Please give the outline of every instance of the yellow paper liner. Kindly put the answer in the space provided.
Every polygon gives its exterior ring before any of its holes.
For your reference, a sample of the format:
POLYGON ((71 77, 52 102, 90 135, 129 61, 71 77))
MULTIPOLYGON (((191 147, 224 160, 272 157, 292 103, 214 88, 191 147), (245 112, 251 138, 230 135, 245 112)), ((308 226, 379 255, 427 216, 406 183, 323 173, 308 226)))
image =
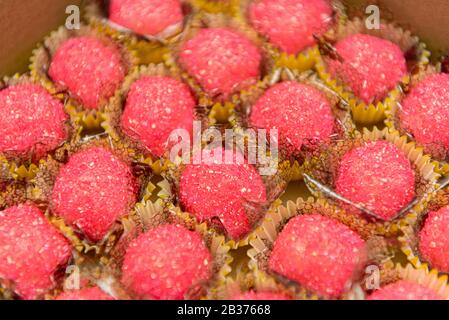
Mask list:
MULTIPOLYGON (((449 300, 449 287, 447 279, 447 275, 440 275, 436 269, 429 269, 427 265, 423 265, 416 267, 409 263, 404 266, 392 263, 385 271, 385 274, 381 275, 381 286, 393 283, 399 280, 405 280, 428 288, 432 290, 444 300, 449 300)), ((366 293, 365 297, 369 297, 369 293, 366 293)))
POLYGON ((61 45, 70 38, 81 36, 93 36, 99 39, 108 46, 114 46, 118 48, 122 54, 122 58, 128 73, 136 65, 137 61, 134 51, 128 46, 121 44, 89 27, 84 25, 78 30, 69 30, 64 26, 51 33, 48 37, 44 39, 43 44, 34 50, 30 62, 30 69, 32 77, 44 83, 48 91, 61 94, 66 99, 66 109, 75 123, 79 123, 87 133, 97 133, 104 118, 103 110, 110 97, 104 99, 100 103, 99 108, 95 109, 84 108, 81 102, 70 94, 66 89, 53 82, 48 73, 52 57, 61 45))
MULTIPOLYGON (((121 141, 136 150, 137 160, 150 166, 154 173, 159 175, 167 171, 172 164, 169 159, 164 157, 160 158, 153 155, 139 142, 132 139, 121 130, 121 117, 131 85, 136 81, 145 76, 168 76, 183 82, 183 79, 178 74, 174 73, 162 64, 151 64, 147 66, 140 66, 133 69, 125 79, 121 87, 111 99, 105 109, 104 120, 101 125, 105 131, 116 141, 121 141)), ((201 121, 203 127, 207 128, 209 124, 208 118, 201 114, 201 111, 196 108, 194 116, 196 120, 201 121)))
MULTIPOLYGON (((37 296, 36 300, 46 299, 51 296, 52 296, 53 292, 57 291, 60 287, 63 281, 64 273, 68 266, 77 266, 81 263, 82 259, 72 247, 72 254, 66 265, 59 265, 52 275, 53 285, 37 296)), ((23 204, 28 204, 37 207, 44 215, 48 222, 54 226, 50 218, 50 215, 47 208, 37 201, 37 203, 29 200, 25 194, 19 197, 12 198, 9 203, 5 206, 2 205, 2 196, 0 193, 0 212, 6 208, 23 204)), ((0 278, 0 300, 17 300, 21 298, 15 291, 14 286, 15 286, 13 281, 0 278)), ((67 238, 65 234, 56 226, 55 226, 57 230, 61 232, 63 236, 67 238)), ((20 192, 26 193, 25 187, 20 192)))
MULTIPOLYGON (((264 46, 269 53, 273 60, 274 68, 287 68, 301 72, 313 69, 320 56, 318 45, 307 48, 296 54, 290 54, 281 50, 274 45, 270 43, 268 39, 260 34, 260 38, 264 39, 264 46)), ((347 19, 344 6, 340 1, 332 0, 331 3, 334 13, 334 21, 333 26, 324 34, 332 35, 344 24, 347 19)), ((249 28, 252 28, 248 18, 247 17, 248 8, 252 0, 240 0, 235 6, 234 12, 238 20, 249 28)))
POLYGON ((136 53, 138 64, 143 65, 155 63, 155 64, 163 62, 165 54, 169 53, 169 46, 178 40, 190 18, 188 5, 186 8, 184 23, 181 25, 175 26, 173 30, 166 31, 157 36, 151 37, 147 37, 133 33, 132 31, 114 24, 110 23, 105 10, 108 1, 98 0, 91 0, 84 6, 84 16, 87 21, 95 30, 112 38, 124 44, 136 53))
MULTIPOLYGON (((334 92, 323 83, 314 72, 308 71, 300 73, 297 70, 283 69, 278 69, 268 77, 250 92, 242 94, 241 99, 241 103, 232 116, 233 121, 231 121, 235 130, 244 130, 244 128, 250 127, 249 118, 251 112, 251 108, 262 95, 271 87, 283 81, 296 81, 314 87, 325 95, 331 104, 333 114, 335 118, 335 133, 338 137, 343 139, 352 135, 356 128, 352 120, 348 107, 344 105, 336 92, 334 92)), ((298 155, 300 159, 286 155, 280 150, 281 157, 280 162, 280 170, 284 171, 289 177, 289 181, 296 181, 301 180, 304 169, 302 164, 304 156, 298 155)))
MULTIPOLYGON (((269 212, 262 223, 253 233, 253 238, 250 242, 250 248, 247 253, 250 258, 249 267, 253 274, 253 286, 259 288, 277 290, 283 288, 289 292, 295 299, 304 300, 309 300, 328 299, 317 294, 292 281, 288 281, 274 273, 268 270, 268 260, 274 242, 278 235, 289 220, 297 215, 317 213, 340 222, 344 224, 360 235, 366 241, 367 247, 367 262, 375 264, 380 264, 385 259, 389 259, 389 251, 388 244, 380 237, 374 236, 370 230, 366 226, 355 221, 347 218, 343 209, 331 205, 323 199, 315 199, 311 197, 307 199, 298 198, 296 202, 290 201, 274 210, 269 212)), ((349 298, 355 296, 362 280, 362 271, 360 268, 360 274, 355 275, 351 288, 339 298, 349 298)))
POLYGON ((238 4, 240 0, 187 0, 187 2, 193 6, 193 10, 202 11, 209 13, 216 14, 223 13, 232 15, 236 15, 236 4, 238 4))
MULTIPOLYGON (((385 125, 393 132, 397 132, 408 137, 410 141, 414 141, 418 146, 423 148, 426 153, 430 154, 433 158, 439 160, 434 162, 437 172, 443 175, 447 172, 449 167, 443 162, 447 159, 447 153, 444 146, 442 146, 437 143, 433 143, 426 145, 421 144, 416 141, 411 133, 401 126, 398 113, 402 98, 404 98, 408 91, 402 93, 401 99, 388 105, 388 107, 385 111, 386 118, 385 121, 385 125)), ((427 65, 422 67, 420 72, 411 76, 405 89, 409 90, 427 77, 438 73, 440 68, 439 66, 427 65)))
POLYGON ((73 226, 68 225, 63 218, 53 214, 51 204, 51 196, 54 184, 61 167, 69 158, 73 154, 85 149, 93 147, 102 147, 110 150, 117 156, 130 165, 134 175, 138 181, 141 188, 139 198, 149 193, 151 189, 151 184, 147 183, 152 173, 142 172, 139 168, 139 163, 133 160, 132 150, 121 144, 113 141, 109 138, 99 139, 96 137, 86 141, 78 141, 71 144, 66 144, 54 158, 50 156, 40 161, 38 170, 36 176, 31 180, 27 187, 27 198, 34 202, 49 208, 49 221, 62 232, 64 236, 70 240, 74 248, 81 254, 87 254, 91 253, 98 256, 105 254, 110 251, 123 231, 123 225, 122 221, 126 216, 116 221, 109 231, 101 241, 93 243, 88 240, 82 235, 82 231, 78 230, 73 226))
POLYGON ((406 255, 407 259, 414 267, 432 270, 437 270, 432 268, 431 263, 425 260, 421 255, 419 251, 419 233, 429 212, 438 210, 449 205, 449 188, 441 188, 436 191, 423 212, 418 216, 409 224, 401 227, 402 234, 398 238, 401 247, 401 251, 406 255))
POLYGON ((262 50, 262 55, 261 76, 256 82, 238 90, 225 99, 221 95, 214 97, 208 95, 197 81, 186 72, 182 68, 178 61, 179 52, 184 44, 191 39, 203 28, 212 28, 221 27, 230 29, 245 36, 258 47, 262 49, 262 43, 257 34, 233 17, 221 14, 213 15, 203 12, 199 12, 193 16, 191 21, 177 44, 171 48, 171 51, 165 57, 165 63, 173 72, 182 76, 199 98, 199 106, 205 108, 211 124, 223 123, 227 123, 229 118, 233 114, 233 110, 240 100, 240 96, 251 91, 264 81, 265 76, 271 73, 273 65, 268 53, 262 50))
MULTIPOLYGON (((261 176, 267 192, 267 202, 256 204, 248 213, 254 220, 252 221, 253 229, 261 222, 267 211, 272 210, 280 205, 281 201, 279 199, 280 196, 285 190, 289 181, 288 170, 283 171, 278 168, 277 172, 270 176, 261 176)), ((158 185, 162 188, 158 195, 169 207, 178 208, 175 211, 182 210, 178 207, 180 206, 177 196, 179 192, 179 181, 186 164, 181 163, 175 163, 167 172, 163 174, 163 181, 158 185)), ((227 240, 233 249, 237 249, 248 245, 252 237, 252 232, 240 239, 231 239, 226 235, 227 240)), ((205 223, 207 224, 218 233, 224 233, 220 226, 216 226, 212 219, 208 219, 205 223)), ((195 221, 196 220, 193 213, 186 213, 195 221)), ((259 164, 255 164, 256 170, 262 165, 259 164)), ((202 145, 202 151, 204 151, 207 145, 202 145)), ((270 167, 274 165, 273 163, 269 163, 270 167)))
MULTIPOLYGON (((410 80, 408 75, 404 77, 400 83, 385 96, 382 100, 367 104, 357 97, 342 83, 328 72, 325 60, 325 54, 318 59, 315 68, 320 76, 327 85, 340 94, 341 97, 347 101, 351 109, 354 121, 362 125, 372 125, 380 122, 385 119, 385 110, 391 107, 392 104, 400 98, 401 94, 401 86, 406 86, 410 80)), ((410 50, 416 48, 416 67, 419 69, 429 63, 430 52, 426 49, 426 45, 420 41, 417 37, 411 35, 409 31, 404 30, 391 23, 382 22, 382 28, 378 30, 376 29, 367 29, 363 20, 356 18, 346 23, 344 27, 340 29, 333 40, 338 41, 354 34, 361 33, 376 36, 388 40, 398 45, 405 54, 410 50)), ((414 72, 412 69, 408 72, 414 72)))
MULTIPOLYGON (((326 150, 306 160, 305 169, 306 173, 313 179, 333 190, 333 185, 332 176, 337 168, 339 160, 344 154, 354 147, 362 145, 366 142, 382 140, 389 141, 402 151, 409 160, 415 172, 416 177, 415 188, 415 194, 416 198, 409 206, 404 208, 405 212, 400 216, 391 221, 382 221, 366 215, 348 212, 348 215, 354 215, 353 219, 358 219, 371 228, 374 234, 385 236, 392 236, 398 233, 401 227, 412 223, 423 210, 437 188, 440 175, 436 172, 430 156, 423 154, 422 149, 416 147, 413 142, 409 142, 405 136, 401 136, 395 132, 391 132, 386 128, 380 130, 376 127, 371 131, 365 128, 362 132, 356 131, 353 138, 343 141, 336 141, 326 150)), ((339 203, 344 207, 349 205, 342 204, 340 200, 321 191, 313 181, 309 181, 309 185, 312 192, 318 196, 323 196, 327 201, 339 203)))
POLYGON ((102 278, 108 278, 115 284, 114 287, 119 289, 133 298, 132 292, 127 291, 120 282, 121 274, 121 267, 126 249, 131 241, 141 234, 151 229, 161 225, 174 223, 181 225, 190 230, 195 231, 202 236, 213 258, 213 277, 206 283, 194 284, 187 294, 187 299, 205 299, 208 289, 224 282, 231 270, 231 264, 233 259, 230 254, 231 246, 223 236, 218 235, 204 224, 198 224, 180 211, 176 211, 172 208, 167 207, 167 204, 160 200, 154 202, 143 200, 136 205, 132 213, 127 218, 123 220, 124 228, 124 232, 120 239, 109 253, 102 258, 103 263, 107 270, 102 278))
MULTIPOLYGON (((2 180, 30 180, 35 176, 38 169, 37 163, 31 159, 24 159, 18 156, 10 156, 0 153, 0 185, 2 180)), ((16 74, 10 78, 6 77, 2 80, 6 87, 16 85, 30 83, 42 86, 45 89, 49 92, 49 94, 63 103, 67 114, 69 114, 68 109, 69 104, 65 100, 63 95, 59 94, 53 90, 49 90, 49 89, 45 82, 40 79, 35 79, 27 74, 19 75, 21 74, 16 74)), ((67 141, 69 142, 77 139, 82 129, 79 123, 75 119, 71 118, 66 122, 67 132, 67 141)), ((56 153, 59 148, 58 148, 57 148, 48 154, 56 153)))

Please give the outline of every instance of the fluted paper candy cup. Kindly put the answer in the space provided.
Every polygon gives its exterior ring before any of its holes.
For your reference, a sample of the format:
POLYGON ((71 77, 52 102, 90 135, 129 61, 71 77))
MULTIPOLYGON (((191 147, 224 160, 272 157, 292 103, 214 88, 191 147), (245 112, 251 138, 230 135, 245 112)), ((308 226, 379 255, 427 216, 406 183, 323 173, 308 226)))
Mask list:
POLYGON ((34 79, 28 75, 16 75, 10 78, 5 78, 0 89, 0 109, 4 112, 1 117, 1 125, 2 129, 0 143, 0 161, 4 170, 2 177, 7 180, 28 179, 32 178, 35 174, 39 160, 56 152, 67 142, 76 139, 81 129, 78 123, 69 117, 68 113, 70 108, 64 97, 53 90, 47 90, 45 82, 34 79))
POLYGON ((278 140, 280 157, 290 163, 290 167, 293 171, 294 180, 301 177, 302 165, 307 154, 311 152, 321 144, 326 144, 332 139, 343 139, 348 136, 356 129, 351 119, 349 109, 340 100, 338 94, 329 89, 314 73, 310 72, 299 73, 286 69, 274 75, 249 94, 242 95, 242 103, 236 114, 236 125, 241 131, 248 127, 255 129, 264 129, 268 133, 274 129, 278 130, 278 140))
POLYGON ((28 193, 29 197, 49 207, 53 223, 59 225, 78 251, 84 253, 91 251, 98 255, 108 251, 123 231, 122 219, 128 215, 140 195, 145 193, 147 180, 151 177, 146 173, 139 170, 139 164, 133 160, 132 156, 127 148, 108 139, 98 139, 82 143, 68 145, 58 161, 51 158, 41 161, 38 173, 30 183, 28 193))
POLYGON ((161 63, 163 60, 163 56, 169 52, 169 46, 177 41, 187 26, 191 15, 191 6, 188 1, 180 0, 152 0, 148 1, 144 0, 125 1, 113 0, 91 0, 85 7, 85 17, 88 22, 94 29, 115 39, 124 44, 136 52, 139 64, 161 63))
POLYGON ((363 279, 365 267, 372 264, 378 265, 384 257, 387 247, 382 238, 374 237, 362 226, 356 224, 344 218, 344 214, 340 208, 331 206, 321 199, 316 201, 312 198, 305 200, 300 198, 295 202, 289 201, 286 206, 281 206, 276 210, 270 211, 260 226, 254 233, 255 237, 250 241, 251 249, 247 250, 250 260, 249 265, 254 274, 254 281, 255 285, 278 287, 284 287, 295 297, 299 299, 334 299, 348 297, 356 290, 363 279), (292 250, 293 247, 303 249, 299 250, 292 250))
POLYGON ((266 49, 274 59, 275 68, 281 68, 285 67, 302 72, 313 68, 320 54, 316 39, 326 34, 331 36, 346 20, 345 10, 339 1, 331 1, 315 0, 311 1, 297 0, 283 0, 279 1, 267 0, 244 0, 235 5, 238 19, 258 32, 261 38, 265 38, 265 45, 266 49))
POLYGON ((195 224, 180 212, 175 214, 171 212, 159 202, 143 201, 136 206, 134 211, 127 221, 124 234, 111 252, 109 262, 107 266, 110 277, 133 298, 162 300, 169 299, 197 299, 205 297, 209 288, 222 282, 230 271, 230 265, 232 258, 229 254, 230 247, 223 237, 208 229, 205 224, 195 224))
POLYGON ((228 110, 239 101, 240 94, 245 91, 250 90, 270 72, 271 64, 268 57, 261 47, 261 43, 256 34, 247 28, 235 19, 225 15, 210 15, 199 12, 193 19, 177 45, 173 47, 166 60, 166 64, 176 73, 180 73, 193 89, 199 99, 199 105, 217 110, 221 107, 228 110))
POLYGON ((430 157, 423 154, 421 149, 415 147, 414 143, 408 142, 407 138, 396 133, 389 132, 387 128, 380 130, 375 128, 371 131, 365 129, 362 133, 358 133, 352 138, 333 142, 330 146, 324 147, 316 155, 306 160, 305 178, 308 185, 313 193, 341 206, 355 219, 359 219, 365 224, 372 227, 375 234, 382 235, 392 235, 398 232, 400 226, 409 224, 420 214, 436 189, 439 176, 435 169, 430 157))
POLYGON ((410 75, 420 70, 421 67, 429 63, 430 52, 426 50, 425 45, 418 38, 411 35, 409 31, 404 30, 390 23, 382 22, 379 29, 369 29, 361 19, 356 18, 350 21, 335 34, 331 37, 324 39, 321 47, 322 55, 317 63, 316 68, 322 79, 345 99, 350 106, 354 120, 363 125, 373 125, 385 119, 385 110, 401 96, 401 87, 408 83, 410 75))
POLYGON ((88 133, 97 132, 103 119, 104 106, 120 87, 123 80, 136 63, 132 50, 108 37, 99 33, 87 26, 81 26, 80 30, 72 30, 62 27, 52 33, 44 40, 42 45, 35 49, 32 57, 30 66, 31 74, 34 78, 44 82, 49 90, 63 94, 67 102, 67 108, 75 122, 80 123, 88 133))
POLYGON ((200 122, 202 127, 206 128, 210 125, 208 120, 197 107, 197 98, 180 76, 172 72, 162 64, 152 65, 141 66, 133 70, 107 106, 105 112, 105 120, 102 125, 106 132, 115 140, 125 142, 137 150, 139 161, 149 164, 155 173, 159 174, 167 170, 170 164, 170 152, 174 144, 170 139, 174 132, 181 131, 189 135, 187 143, 193 139, 194 120, 200 122))

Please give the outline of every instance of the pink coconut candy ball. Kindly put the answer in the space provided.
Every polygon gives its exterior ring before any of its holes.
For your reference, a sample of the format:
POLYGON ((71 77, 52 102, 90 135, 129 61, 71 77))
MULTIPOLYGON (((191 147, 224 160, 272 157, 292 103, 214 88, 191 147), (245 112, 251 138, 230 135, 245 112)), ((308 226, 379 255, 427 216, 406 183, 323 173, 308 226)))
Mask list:
POLYGON ((207 282, 212 277, 212 257, 201 236, 197 233, 179 225, 168 224, 157 227, 148 231, 132 241, 126 252, 122 268, 122 283, 135 294, 141 298, 161 300, 183 300, 191 287, 207 282))
POLYGON ((12 86, 0 91, 0 152, 11 155, 28 159, 38 160, 46 156, 48 152, 52 151, 66 141, 68 134, 68 129, 67 125, 68 117, 64 111, 64 106, 62 102, 51 96, 44 88, 39 85, 33 84, 20 84, 12 86))
POLYGON ((436 293, 436 292, 429 288, 416 283, 405 280, 400 280, 394 283, 389 284, 377 290, 368 297, 368 300, 443 300, 443 298, 436 293))
POLYGON ((427 77, 412 88, 408 95, 400 103, 400 107, 398 111, 400 126, 409 132, 420 145, 435 145, 442 146, 445 151, 446 156, 449 149, 449 123, 447 120, 449 116, 449 75, 445 74, 436 74, 427 77))
POLYGON ((121 127, 126 134, 133 139, 141 143, 153 154, 160 157, 164 155, 169 149, 168 141, 174 130, 186 130, 191 138, 192 134, 193 121, 196 102, 188 86, 180 81, 169 77, 153 76, 148 76, 140 79, 133 83, 127 97, 124 111, 121 120, 121 127))
POLYGON ((109 20, 138 34, 150 36, 157 36, 167 29, 178 24, 182 23, 184 18, 182 10, 182 5, 180 0, 111 0, 109 3, 109 20))
POLYGON ((399 46, 387 40, 373 36, 364 34, 354 34, 336 43, 335 48, 342 61, 335 59, 329 59, 328 64, 329 70, 333 77, 340 79, 345 85, 349 87, 356 97, 367 103, 371 103, 383 100, 392 89, 394 89, 407 73, 407 66, 405 57, 399 46))
POLYGON ((442 272, 449 273, 449 253, 447 249, 449 244, 449 207, 447 206, 435 211, 431 211, 426 218, 419 234, 419 251, 423 259, 429 263, 433 267, 442 272))
POLYGON ((327 31, 330 27, 332 23, 332 10, 329 1, 323 0, 261 0, 252 2, 249 8, 249 18, 251 23, 258 32, 266 36, 270 42, 284 51, 290 54, 295 54, 315 44, 314 35, 319 36, 327 31))
POLYGON ((242 35, 229 29, 223 28, 210 28, 201 30, 194 37, 182 45, 179 56, 179 61, 182 66, 201 86, 209 96, 221 96, 225 97, 254 83, 259 79, 262 56, 260 51, 252 42, 242 35))
POLYGON ((71 38, 63 43, 53 56, 49 70, 49 75, 60 87, 65 88, 88 109, 97 109, 104 105, 119 87, 126 75, 127 69, 120 51, 115 45, 105 43, 99 39, 94 37, 83 36, 81 37, 71 38))
POLYGON ((23 204, 0 211, 0 278, 14 283, 15 292, 23 299, 39 299, 56 285, 56 273, 67 265, 71 256, 72 249, 69 243, 47 220, 43 213, 37 208, 31 205, 23 204))
POLYGON ((101 147, 91 147, 72 155, 67 163, 60 170, 53 189, 51 201, 52 208, 55 214, 61 217, 70 225, 81 232, 90 242, 97 242, 103 239, 116 221, 127 214, 137 199, 138 185, 130 167, 123 161, 109 150, 101 147))
POLYGON ((335 119, 332 112, 331 105, 326 96, 317 89, 311 86, 293 81, 286 81, 275 85, 267 90, 256 102, 251 108, 250 123, 252 127, 264 129, 269 133, 271 129, 277 129, 280 142, 279 145, 288 154, 292 154, 300 150, 303 145, 314 144, 328 140, 335 131, 335 119))
POLYGON ((263 182, 255 167, 247 163, 241 154, 228 149, 216 148, 208 152, 203 152, 203 158, 197 163, 187 164, 181 175, 179 187, 179 200, 184 209, 195 216, 200 221, 210 221, 216 217, 223 226, 226 232, 231 238, 238 239, 243 237, 251 231, 251 218, 245 205, 251 203, 263 204, 266 200, 266 190, 263 182), (227 163, 225 159, 238 159, 227 163), (212 155, 210 159, 205 157, 206 154, 212 155))
POLYGON ((335 220, 316 214, 310 214, 293 217, 286 225, 275 240, 273 248, 269 258, 269 270, 298 283, 308 289, 325 297, 336 298, 345 292, 347 285, 351 282, 354 275, 366 260, 365 243, 359 235, 343 224, 335 220))
POLYGON ((71 290, 65 291, 57 296, 55 300, 74 300, 72 301, 79 300, 116 300, 111 296, 102 291, 100 288, 96 287, 92 287, 90 288, 85 288, 78 290, 71 290))
POLYGON ((362 205, 366 209, 372 212, 379 218, 387 221, 392 219, 405 207, 412 201, 415 195, 415 173, 406 155, 393 144, 387 141, 371 141, 359 147, 355 147, 344 155, 340 161, 336 182, 336 192, 354 203, 362 205))

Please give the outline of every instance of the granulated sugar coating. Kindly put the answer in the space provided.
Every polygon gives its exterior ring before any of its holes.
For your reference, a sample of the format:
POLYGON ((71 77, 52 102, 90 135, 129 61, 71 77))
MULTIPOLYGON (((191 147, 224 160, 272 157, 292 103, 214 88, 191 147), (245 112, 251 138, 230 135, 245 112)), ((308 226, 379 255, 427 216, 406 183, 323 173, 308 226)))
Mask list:
POLYGON ((168 28, 182 22, 184 17, 183 16, 181 2, 180 0, 111 0, 109 6, 109 18, 112 22, 131 30, 136 33, 149 36, 156 36, 168 28))
POLYGON ((359 235, 338 221, 316 214, 295 216, 285 226, 275 241, 269 260, 269 266, 270 270, 298 283, 308 289, 323 296, 335 298, 341 295, 359 267, 361 267, 366 258, 365 244, 359 235))
POLYGON ((212 277, 212 257, 203 240, 199 234, 178 225, 163 225, 150 230, 132 241, 125 255, 122 270, 122 283, 138 296, 142 298, 162 300, 180 300, 186 298, 188 291, 197 285, 202 285, 212 277))
POLYGON ((177 80, 167 77, 151 76, 141 78, 132 85, 127 97, 126 104, 121 121, 123 131, 129 136, 137 141, 141 142, 150 152, 157 156, 161 156, 170 149, 167 143, 171 133, 176 129, 185 129, 192 137, 193 117, 193 112, 196 102, 192 95, 188 86, 177 80))
POLYGON ((19 205, 0 211, 0 262, 0 278, 14 283, 16 293, 24 299, 33 299, 40 298, 51 289, 53 288, 56 283, 54 277, 55 273, 61 268, 64 268, 71 256, 71 247, 69 243, 46 219, 43 213, 36 207, 29 205, 19 205))
POLYGON ((179 60, 182 66, 202 87, 210 96, 220 95, 227 96, 254 83, 259 79, 262 56, 258 48, 242 35, 224 28, 210 28, 199 31, 197 35, 182 46, 180 53, 179 60))
POLYGON ((346 153, 340 161, 336 183, 336 192, 346 198, 353 202, 361 205, 372 212, 378 217, 384 220, 389 220, 393 218, 405 207, 412 201, 415 195, 415 174, 410 162, 402 151, 388 141, 373 141, 357 147, 346 153))
POLYGON ((442 272, 449 273, 449 252, 447 248, 449 247, 449 207, 444 207, 436 211, 429 212, 429 213, 419 234, 419 250, 423 259, 428 262, 433 267, 442 272))
POLYGON ((341 80, 344 84, 348 86, 357 97, 366 103, 376 102, 385 98, 389 91, 393 89, 402 79, 407 73, 406 61, 404 55, 399 46, 387 40, 364 34, 357 34, 348 37, 338 42, 335 47, 343 62, 336 59, 328 62, 329 70, 333 76, 341 80))
POLYGON ((9 87, 0 91, 0 152, 10 154, 14 156, 24 157, 28 159, 32 155, 33 160, 37 160, 43 157, 50 151, 55 149, 65 141, 68 133, 66 123, 68 117, 64 111, 64 105, 58 100, 52 97, 45 89, 38 85, 32 84, 22 84, 9 87))
POLYGON ((74 154, 60 170, 55 183, 52 195, 52 206, 54 213, 63 218, 69 224, 80 230, 89 241, 96 242, 101 241, 117 219, 127 214, 137 198, 137 183, 128 165, 121 160, 110 151, 103 148, 93 147, 74 154))
POLYGON ((103 104, 112 96, 123 80, 127 71, 119 49, 113 45, 107 45, 97 38, 91 37, 76 37, 68 40, 58 49, 54 55, 50 66, 49 73, 50 77, 60 86, 66 89, 87 108, 92 109, 97 109, 103 104))
POLYGON ((332 112, 330 103, 324 95, 318 90, 311 86, 292 81, 285 81, 272 87, 266 91, 252 107, 250 118, 250 123, 253 127, 266 129, 268 133, 270 129, 278 129, 280 141, 280 147, 289 154, 300 150, 303 144, 319 142, 329 138, 333 134, 335 127, 335 120, 332 112))
POLYGON ((261 291, 257 292, 253 291, 247 291, 249 292, 242 293, 231 297, 230 300, 290 300, 292 299, 288 296, 284 294, 271 292, 269 291, 261 291))
POLYGON ((371 294, 368 298, 368 300, 443 300, 443 298, 436 293, 436 292, 429 288, 416 283, 404 280, 401 280, 394 283, 385 286, 371 294))
POLYGON ((210 155, 216 155, 216 160, 206 158, 207 152, 203 152, 203 160, 196 162, 202 164, 188 164, 182 173, 179 186, 179 199, 184 209, 195 216, 200 221, 209 221, 218 218, 228 235, 234 239, 238 239, 246 235, 251 231, 252 223, 247 205, 260 204, 266 202, 266 190, 261 177, 253 166, 244 162, 243 156, 228 149, 217 148, 210 151, 210 155), (224 159, 236 159, 229 164, 224 159))
POLYGON ((332 22, 332 9, 328 1, 324 0, 262 0, 252 2, 249 9, 249 18, 251 23, 258 32, 266 36, 270 42, 289 54, 295 54, 315 44, 314 35, 320 35, 328 30, 332 22))
POLYGON ((62 293, 57 296, 55 300, 115 300, 113 297, 107 294, 97 287, 92 287, 90 288, 85 288, 78 290, 69 290, 62 293))
POLYGON ((449 123, 447 120, 449 116, 449 74, 438 74, 429 76, 415 86, 401 103, 398 111, 400 126, 413 135, 414 139, 421 144, 435 144, 442 145, 446 151, 449 150, 449 123))

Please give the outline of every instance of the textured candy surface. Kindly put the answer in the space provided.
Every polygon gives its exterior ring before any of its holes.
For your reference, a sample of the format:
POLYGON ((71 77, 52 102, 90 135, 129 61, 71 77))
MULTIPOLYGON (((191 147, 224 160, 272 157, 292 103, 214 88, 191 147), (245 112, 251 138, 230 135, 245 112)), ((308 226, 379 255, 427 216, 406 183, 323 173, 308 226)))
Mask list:
POLYGON ((299 283, 306 288, 326 297, 337 297, 342 294, 357 270, 365 260, 366 255, 364 242, 359 235, 341 223, 318 214, 296 216, 288 222, 275 241, 273 249, 269 259, 269 266, 270 270, 299 283))
POLYGON ((314 35, 320 35, 328 30, 332 22, 332 9, 328 1, 324 0, 262 0, 252 2, 249 11, 249 18, 252 24, 258 32, 266 36, 275 45, 290 54, 295 54, 315 44, 314 35))
POLYGON ((183 21, 183 14, 180 0, 111 0, 109 7, 109 19, 115 23, 142 35, 156 36, 171 26, 175 25, 183 21))
POLYGON ((393 218, 405 207, 413 200, 415 193, 415 173, 411 166, 410 162, 402 151, 388 141, 374 141, 366 143, 360 147, 356 147, 346 153, 340 161, 336 183, 336 192, 355 203, 360 204, 365 208, 371 211, 378 217, 384 220, 389 220, 393 218))
POLYGON ((62 293, 57 296, 55 300, 115 300, 113 297, 107 294, 97 287, 92 287, 90 288, 85 288, 78 290, 69 290, 62 293))
POLYGON ((277 129, 280 139, 280 146, 289 153, 300 150, 302 145, 315 142, 322 141, 329 138, 334 131, 335 120, 333 116, 330 103, 324 95, 318 90, 311 86, 292 81, 285 81, 270 88, 263 95, 252 107, 250 119, 250 123, 253 127, 266 129, 268 134, 270 129, 277 129))
POLYGON ((44 215, 38 208, 28 205, 20 205, 0 211, 0 278, 14 282, 16 292, 24 299, 31 299, 42 298, 42 295, 48 292, 55 284, 54 274, 61 268, 64 268, 71 256, 71 247, 69 243, 46 219, 44 215))
POLYGON ((143 298, 162 300, 171 299, 179 300, 184 299, 189 290, 196 285, 200 285, 209 280, 212 274, 212 257, 201 236, 197 233, 178 225, 163 225, 150 230, 132 241, 126 252, 122 269, 122 283, 139 296, 143 298))
POLYGON ((424 260, 430 263, 433 268, 437 268, 439 271, 449 273, 449 250, 448 252, 449 244, 449 207, 444 207, 436 211, 430 211, 419 234, 419 250, 424 260))
POLYGON ((64 142, 67 137, 67 131, 66 122, 69 117, 65 114, 63 104, 58 100, 52 97, 43 87, 33 84, 22 84, 13 86, 0 91, 0 152, 2 152, 17 156, 27 157, 31 155, 35 161, 43 157, 50 151, 55 149, 64 142))
POLYGON ((87 108, 92 109, 97 109, 103 104, 112 96, 123 80, 127 72, 120 52, 118 48, 112 45, 107 45, 97 38, 91 37, 77 37, 70 39, 63 43, 54 55, 50 66, 49 73, 50 77, 60 86, 65 88, 87 108))
POLYGON ((261 291, 257 292, 253 291, 247 291, 249 292, 242 293, 231 297, 230 300, 291 300, 291 298, 286 295, 280 293, 276 293, 267 291, 261 291))
POLYGON ((251 229, 251 220, 245 204, 256 203, 263 203, 266 199, 266 191, 262 179, 254 167, 246 163, 241 155, 230 150, 218 148, 210 152, 217 156, 216 161, 204 157, 207 152, 203 152, 203 157, 201 164, 187 164, 180 178, 180 201, 185 210, 194 215, 200 222, 218 218, 229 236, 235 239, 245 236, 251 229), (225 163, 225 158, 232 159, 240 159, 231 163, 225 163))
POLYGON ((203 29, 193 38, 188 41, 182 46, 179 59, 182 66, 202 87, 210 96, 220 95, 227 96, 235 91, 242 89, 258 80, 260 72, 260 66, 262 57, 258 48, 242 35, 230 30, 223 28, 211 28, 209 29, 203 29))
POLYGON ((121 122, 123 130, 127 135, 140 142, 152 153, 157 156, 161 156, 169 149, 168 140, 173 130, 178 129, 186 129, 192 137, 193 113, 196 102, 191 93, 187 85, 173 78, 153 76, 155 77, 145 77, 133 83, 127 97, 125 109, 122 116, 121 122))
POLYGON ((52 195, 52 207, 55 213, 60 216, 69 224, 80 230, 90 241, 96 242, 102 240, 117 219, 127 214, 129 210, 136 201, 138 186, 129 166, 107 149, 97 147, 93 147, 74 154, 60 170, 55 183, 52 195))
POLYGON ((409 94, 404 98, 398 111, 400 126, 413 135, 414 139, 422 145, 431 144, 435 144, 443 146, 446 151, 449 150, 449 123, 447 120, 449 117, 449 74, 438 74, 429 76, 412 88, 409 94))
POLYGON ((336 50, 343 61, 336 60, 329 60, 329 70, 333 76, 341 80, 344 84, 348 86, 357 97, 366 103, 377 102, 385 98, 389 91, 393 89, 407 73, 406 61, 403 53, 397 45, 387 40, 364 34, 357 34, 348 37, 342 40, 335 45, 336 50))
POLYGON ((405 280, 401 280, 394 283, 385 286, 371 294, 368 298, 368 300, 443 300, 441 296, 440 296, 430 288, 411 282, 405 280))

